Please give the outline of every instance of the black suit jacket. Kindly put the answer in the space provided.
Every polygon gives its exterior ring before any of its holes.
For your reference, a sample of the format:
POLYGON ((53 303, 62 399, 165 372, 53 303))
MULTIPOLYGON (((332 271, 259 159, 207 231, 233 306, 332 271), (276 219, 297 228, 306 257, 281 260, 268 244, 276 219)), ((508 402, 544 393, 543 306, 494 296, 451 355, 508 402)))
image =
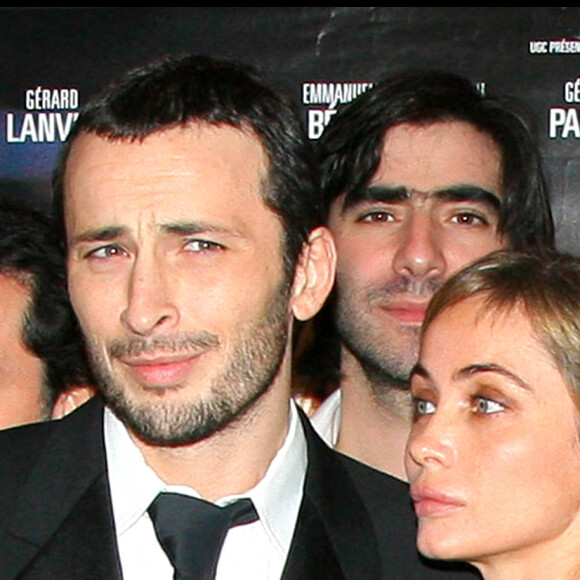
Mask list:
MULTIPOLYGON (((116 580, 121 578, 107 476, 102 424, 102 401, 95 398, 65 419, 8 430, 0 433, 0 580, 116 580)), ((371 580, 378 579, 407 580, 461 578, 464 574, 436 571, 421 561, 415 549, 415 525, 406 485, 330 450, 316 435, 304 417, 309 458, 304 497, 283 578, 287 580, 371 580)))

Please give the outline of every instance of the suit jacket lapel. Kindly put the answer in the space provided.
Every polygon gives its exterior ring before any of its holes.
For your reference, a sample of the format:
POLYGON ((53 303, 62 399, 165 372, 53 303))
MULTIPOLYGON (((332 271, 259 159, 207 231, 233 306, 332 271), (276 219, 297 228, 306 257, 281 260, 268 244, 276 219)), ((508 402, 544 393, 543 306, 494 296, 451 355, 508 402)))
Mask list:
POLYGON ((371 579, 381 577, 381 566, 378 554, 377 542, 369 515, 359 495, 357 488, 340 460, 340 456, 328 448, 315 433, 306 417, 301 413, 302 421, 308 444, 308 467, 305 484, 305 492, 291 549, 283 576, 284 580, 329 579, 371 579))
POLYGON ((341 580, 345 578, 326 530, 316 508, 312 503, 309 497, 305 496, 300 511, 294 538, 284 571, 282 580, 341 580))
POLYGON ((25 570, 22 578, 30 577, 36 580, 92 578, 113 579, 120 577, 113 520, 110 506, 102 430, 102 403, 96 398, 78 411, 50 429, 45 447, 23 488, 19 502, 7 523, 7 537, 2 539, 1 578, 13 578, 25 570), (89 549, 78 551, 81 544, 89 549))

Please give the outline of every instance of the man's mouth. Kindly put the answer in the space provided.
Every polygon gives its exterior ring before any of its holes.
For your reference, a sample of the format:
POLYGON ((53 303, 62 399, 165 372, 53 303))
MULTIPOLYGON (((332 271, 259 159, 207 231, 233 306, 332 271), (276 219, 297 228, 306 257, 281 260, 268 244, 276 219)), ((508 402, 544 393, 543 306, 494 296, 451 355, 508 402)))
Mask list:
POLYGON ((427 302, 414 302, 394 301, 382 307, 382 309, 390 315, 402 322, 408 324, 421 324, 424 320, 428 304, 427 302))
POLYGON ((121 361, 124 365, 137 380, 141 384, 149 388, 166 388, 176 386, 184 382, 203 353, 193 355, 189 354, 185 355, 167 355, 151 356, 126 359, 121 361))

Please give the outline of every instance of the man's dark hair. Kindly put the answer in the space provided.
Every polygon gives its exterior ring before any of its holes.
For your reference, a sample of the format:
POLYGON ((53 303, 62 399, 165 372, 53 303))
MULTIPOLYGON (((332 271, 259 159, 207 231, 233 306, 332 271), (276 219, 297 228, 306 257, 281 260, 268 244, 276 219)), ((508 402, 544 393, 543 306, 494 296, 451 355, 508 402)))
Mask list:
POLYGON ((24 315, 21 337, 24 345, 42 361, 44 371, 45 401, 48 412, 58 395, 75 386, 89 385, 90 381, 83 353, 81 336, 68 297, 65 272, 65 263, 58 237, 51 221, 46 215, 3 197, 0 201, 0 275, 12 278, 30 292, 30 299, 24 315))
POLYGON ((322 165, 323 201, 326 212, 337 197, 344 193, 347 199, 350 194, 367 185, 376 172, 380 163, 385 133, 399 124, 429 125, 435 122, 464 121, 490 136, 500 149, 503 195, 499 226, 501 233, 507 233, 512 249, 521 250, 552 249, 554 245, 554 232, 553 221, 539 153, 527 123, 506 100, 483 95, 469 80, 454 74, 435 71, 412 71, 385 78, 333 116, 318 144, 322 165))
POLYGON ((129 72, 83 108, 64 146, 53 177, 54 204, 55 214, 62 228, 64 199, 63 180, 68 156, 77 135, 88 133, 113 140, 139 141, 154 133, 197 122, 219 125, 226 125, 253 132, 260 140, 267 155, 269 164, 268 181, 262 185, 264 201, 281 219, 284 229, 285 269, 291 272, 310 231, 322 222, 317 169, 311 147, 304 130, 289 102, 277 92, 263 84, 253 69, 233 62, 215 60, 205 56, 187 55, 178 57, 169 57, 129 72))

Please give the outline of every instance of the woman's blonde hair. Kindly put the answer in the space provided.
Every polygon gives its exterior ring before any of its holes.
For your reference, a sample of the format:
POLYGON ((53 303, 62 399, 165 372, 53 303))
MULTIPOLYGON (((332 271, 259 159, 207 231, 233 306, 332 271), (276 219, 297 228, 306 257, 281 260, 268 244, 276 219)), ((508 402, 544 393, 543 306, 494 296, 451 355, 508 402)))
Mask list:
POLYGON ((462 270, 449 279, 431 300, 423 326, 423 333, 440 313, 461 301, 476 296, 483 296, 482 313, 493 311, 506 312, 520 307, 531 324, 537 338, 552 358, 567 384, 576 406, 580 411, 580 259, 568 255, 549 252, 536 255, 510 251, 502 251, 491 254, 462 270))

